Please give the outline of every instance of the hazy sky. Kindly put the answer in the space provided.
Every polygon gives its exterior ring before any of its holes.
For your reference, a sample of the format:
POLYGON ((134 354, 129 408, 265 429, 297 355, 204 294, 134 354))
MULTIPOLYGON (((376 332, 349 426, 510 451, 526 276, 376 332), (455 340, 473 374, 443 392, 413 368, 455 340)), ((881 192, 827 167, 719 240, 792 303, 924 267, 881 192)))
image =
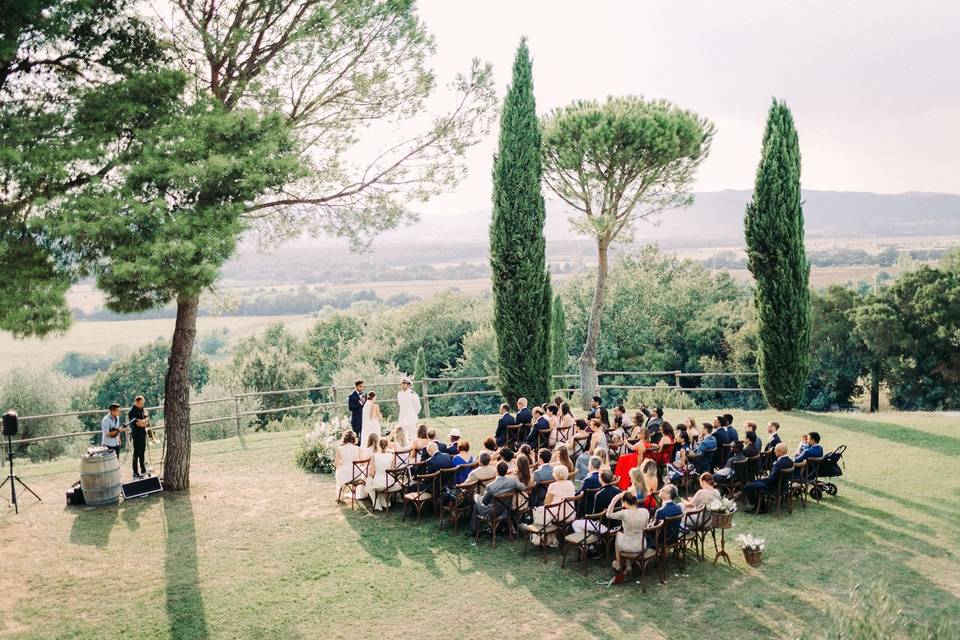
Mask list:
MULTIPOLYGON (((492 63, 501 98, 505 91, 515 50, 522 34, 530 40, 538 112, 542 113, 575 99, 632 93, 667 99, 712 119, 718 130, 712 153, 700 170, 696 190, 746 189, 752 186, 767 107, 773 95, 785 99, 792 109, 800 137, 804 188, 879 192, 932 191, 960 193, 960 163, 956 156, 960 140, 960 1, 784 1, 758 0, 650 2, 585 0, 565 2, 518 0, 420 0, 420 14, 438 43, 433 65, 442 83, 468 68, 472 56, 492 63)), ((470 176, 456 191, 426 204, 424 212, 472 210, 489 206, 491 157, 496 145, 496 127, 487 140, 470 151, 470 176)))

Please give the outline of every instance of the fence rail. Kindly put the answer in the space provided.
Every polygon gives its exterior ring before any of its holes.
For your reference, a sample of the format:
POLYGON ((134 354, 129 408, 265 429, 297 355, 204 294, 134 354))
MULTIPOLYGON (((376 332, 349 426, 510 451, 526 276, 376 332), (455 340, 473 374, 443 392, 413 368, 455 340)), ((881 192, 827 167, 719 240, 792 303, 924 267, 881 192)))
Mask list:
MULTIPOLYGON (((190 402, 191 407, 231 402, 233 410, 222 417, 191 421, 191 427, 222 422, 234 422, 236 426, 236 436, 242 438, 243 418, 258 415, 269 415, 303 409, 330 409, 341 405, 340 392, 352 391, 354 387, 323 386, 242 393, 222 398, 194 401, 190 402), (312 392, 327 392, 332 400, 253 410, 241 410, 241 401, 249 398, 312 392)), ((596 388, 604 390, 656 390, 676 393, 681 402, 684 394, 699 392, 759 392, 759 387, 685 387, 680 383, 683 378, 731 377, 744 376, 757 377, 757 373, 743 372, 728 373, 724 372, 704 373, 675 371, 601 371, 596 374, 596 388), (599 384, 600 378, 611 376, 673 376, 673 384, 648 385, 630 384, 599 384)), ((449 391, 454 384, 468 382, 495 382, 496 376, 476 376, 459 378, 425 378, 412 382, 420 389, 424 417, 431 418, 430 401, 454 397, 499 396, 501 392, 497 388, 457 391, 449 391), (436 384, 443 383, 447 385, 447 391, 430 393, 430 383, 436 384)), ((87 430, 68 433, 12 440, 11 445, 20 445, 64 439, 96 436, 100 432, 87 430)), ((106 408, 79 411, 18 417, 21 422, 105 414, 106 408)), ((554 382, 580 378, 575 373, 551 376, 554 382)), ((395 383, 370 383, 367 388, 397 387, 395 383)), ((580 387, 560 387, 556 392, 580 392, 580 387)), ((149 412, 163 411, 163 405, 145 407, 149 412)), ((395 405, 396 399, 387 398, 378 402, 395 405)), ((164 427, 160 425, 150 427, 156 431, 162 431, 164 427)), ((5 450, 7 443, 0 440, 0 446, 5 450)))

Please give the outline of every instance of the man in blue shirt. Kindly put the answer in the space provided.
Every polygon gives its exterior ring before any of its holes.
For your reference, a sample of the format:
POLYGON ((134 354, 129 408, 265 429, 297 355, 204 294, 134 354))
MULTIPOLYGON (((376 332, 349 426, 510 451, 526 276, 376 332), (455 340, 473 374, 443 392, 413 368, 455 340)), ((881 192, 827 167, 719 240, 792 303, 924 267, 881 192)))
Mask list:
POLYGON ((695 451, 688 453, 688 457, 692 459, 696 468, 699 473, 710 471, 713 467, 713 458, 719 444, 713 434, 713 427, 708 423, 704 423, 703 428, 703 433, 695 451))
POLYGON ((120 410, 119 404, 115 403, 111 403, 108 408, 109 412, 104 417, 101 422, 102 439, 101 440, 102 445, 114 451, 119 459, 120 455, 120 442, 119 438, 122 427, 119 416, 120 410))
POLYGON ((822 446, 820 444, 820 434, 817 432, 810 432, 807 437, 808 446, 794 457, 794 462, 797 463, 802 462, 810 458, 820 458, 824 455, 822 446))

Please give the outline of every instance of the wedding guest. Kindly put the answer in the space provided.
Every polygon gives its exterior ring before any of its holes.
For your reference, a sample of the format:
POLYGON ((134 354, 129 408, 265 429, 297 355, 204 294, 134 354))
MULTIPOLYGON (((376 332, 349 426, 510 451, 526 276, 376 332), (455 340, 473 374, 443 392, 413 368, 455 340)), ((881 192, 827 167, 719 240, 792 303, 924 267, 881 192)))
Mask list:
POLYGON ((551 430, 550 422, 544 414, 544 410, 540 407, 535 407, 533 411, 533 425, 525 441, 528 444, 532 447, 537 446, 538 442, 543 443, 549 442, 549 434, 551 430), (538 436, 542 433, 547 435, 538 436))
POLYGON ((507 447, 502 447, 498 452, 498 460, 508 463, 509 473, 514 476, 516 469, 516 464, 514 460, 514 454, 513 450, 507 447))
POLYGON ((503 403, 499 409, 500 414, 494 438, 497 445, 502 446, 506 444, 508 433, 508 427, 517 424, 514 416, 509 413, 509 404, 503 403))
POLYGON ((743 449, 743 455, 749 458, 756 456, 760 453, 760 440, 755 431, 745 431, 746 446, 743 449))
POLYGON ((560 405, 560 429, 564 431, 568 439, 574 430, 576 421, 568 403, 565 402, 560 405))
POLYGON ((377 446, 380 436, 375 433, 369 433, 366 441, 361 448, 361 458, 371 458, 376 452, 377 446))
POLYGON ((794 462, 798 463, 811 458, 818 458, 823 457, 823 449, 820 443, 820 434, 817 432, 811 432, 804 435, 806 447, 799 451, 794 457, 794 462))
MULTIPOLYGON (((584 502, 584 515, 592 515, 598 513, 604 513, 603 521, 596 527, 600 533, 604 533, 610 528, 610 524, 607 520, 605 513, 612 500, 621 493, 614 483, 612 470, 606 469, 599 472, 600 489, 594 493, 585 495, 584 502)), ((588 529, 586 517, 572 521, 571 526, 574 531, 581 533, 588 529)), ((590 526, 589 531, 594 532, 594 527, 590 526)))
POLYGON ((602 400, 600 396, 593 396, 591 403, 591 410, 587 415, 587 419, 599 419, 603 427, 608 428, 610 427, 609 415, 607 409, 602 406, 602 400))
POLYGON ((622 553, 628 553, 633 554, 643 552, 646 547, 646 543, 644 531, 650 520, 649 512, 643 508, 638 508, 638 502, 635 494, 630 491, 625 491, 613 499, 606 510, 606 518, 610 520, 619 520, 622 524, 622 530, 617 533, 615 544, 616 558, 613 563, 614 570, 620 572, 626 569, 622 559, 622 553), (617 510, 617 506, 622 506, 621 510, 617 510))
MULTIPOLYGON (((600 488, 600 480, 599 476, 602 463, 601 459, 596 456, 591 456, 588 465, 588 472, 582 483, 577 491, 577 495, 589 491, 600 488)), ((587 494, 588 498, 584 503, 586 509, 586 513, 593 513, 592 509, 592 494, 587 494)))
MULTIPOLYGON (((719 490, 715 486, 713 475, 709 472, 705 472, 700 475, 699 479, 700 489, 689 499, 683 501, 684 506, 689 510, 694 510, 704 507, 712 501, 721 497, 719 490)), ((696 528, 702 528, 708 521, 710 517, 709 513, 704 510, 700 515, 692 520, 690 524, 696 528)))
POLYGON ((452 456, 456 455, 458 451, 458 442, 462 436, 461 432, 459 428, 452 428, 449 433, 448 437, 449 443, 444 446, 442 444, 442 450, 452 456))
POLYGON ((755 508, 759 500, 760 493, 764 491, 770 492, 775 491, 780 478, 781 471, 792 468, 794 463, 788 453, 788 448, 786 443, 780 442, 775 446, 774 451, 777 458, 772 467, 769 475, 761 479, 747 483, 744 488, 744 495, 752 508, 755 508))
MULTIPOLYGON (((454 466, 467 465, 472 464, 474 460, 473 456, 469 453, 470 449, 469 441, 462 440, 457 443, 457 453, 453 459, 454 466)), ((472 469, 460 469, 455 475, 455 482, 458 484, 465 482, 472 469)))
POLYGON ((388 480, 385 472, 393 467, 394 454, 388 449, 388 438, 380 438, 377 443, 377 449, 368 466, 368 475, 367 484, 374 498, 373 510, 378 511, 389 507, 389 497, 382 490, 386 488, 388 480))
POLYGON ((531 447, 526 444, 522 444, 518 451, 518 458, 522 457, 526 457, 531 464, 532 465, 535 461, 531 447))
POLYGON ((756 422, 747 419, 744 423, 744 439, 747 438, 746 434, 751 432, 755 434, 756 440, 756 445, 759 451, 763 449, 762 439, 757 432, 757 426, 756 422))
MULTIPOLYGON (((573 482, 569 480, 569 474, 565 466, 556 465, 553 470, 554 476, 554 482, 549 485, 544 501, 543 506, 533 507, 533 523, 537 525, 549 524, 554 521, 553 517, 547 513, 546 508, 575 495, 575 490, 573 482)), ((569 521, 575 517, 575 511, 573 507, 560 509, 560 520, 569 521)), ((548 537, 547 545, 553 547, 559 545, 555 535, 551 533, 548 537)), ((533 544, 540 545, 535 533, 531 538, 533 544)))
POLYGON ((409 449, 409 442, 407 436, 406 431, 402 425, 397 425, 394 429, 389 438, 390 448, 395 451, 401 451, 409 449))
POLYGON ((496 467, 491 464, 491 455, 487 452, 482 452, 478 459, 478 466, 468 474, 466 482, 477 481, 481 483, 485 483, 493 479, 497 475, 496 467))
POLYGON ((516 458, 516 477, 525 487, 529 487, 533 481, 529 458, 521 455, 516 458))
POLYGON ((659 484, 659 480, 657 476, 657 466, 655 461, 648 459, 641 462, 639 468, 643 479, 645 494, 643 505, 651 511, 655 510, 657 505, 657 492, 659 484))
POLYGON ((734 442, 740 440, 740 437, 734 425, 734 419, 732 415, 728 413, 723 415, 726 432, 729 442, 734 442))
POLYGON ((528 407, 528 400, 525 398, 519 398, 517 401, 517 412, 515 418, 515 424, 532 424, 533 419, 532 413, 528 407))
POLYGON ((559 445, 554 448, 552 462, 555 465, 559 464, 565 467, 569 473, 574 473, 575 467, 570 457, 569 452, 564 446, 559 445))
POLYGON ((428 437, 428 429, 426 424, 420 423, 417 428, 416 436, 411 443, 411 451, 415 452, 420 455, 422 455, 430 441, 428 437))
POLYGON ((557 433, 560 426, 559 406, 555 405, 549 405, 546 410, 545 418, 546 417, 550 426, 550 435, 548 440, 549 446, 553 446, 557 443, 558 439, 557 433))
POLYGON ((687 453, 687 459, 691 460, 699 472, 710 471, 713 467, 714 456, 718 448, 718 442, 713 435, 713 426, 709 423, 703 423, 702 428, 702 437, 695 450, 687 453))
POLYGON ((505 462, 501 461, 496 468, 497 477, 487 485, 483 495, 475 494, 475 503, 472 514, 469 528, 471 535, 475 535, 479 524, 478 516, 487 516, 494 507, 499 511, 506 508, 498 503, 494 504, 493 496, 511 491, 523 491, 527 488, 516 478, 508 475, 509 465, 505 462))
POLYGON ((343 486, 352 480, 353 476, 353 464, 359 457, 360 453, 360 449, 356 444, 356 434, 351 430, 344 432, 342 439, 341 444, 336 451, 334 461, 336 484, 336 502, 340 504, 345 503, 340 498, 343 486))
MULTIPOLYGON (((431 442, 426 449, 426 466, 423 474, 431 474, 438 471, 454 467, 452 457, 448 454, 439 450, 438 442, 431 442)), ((421 482, 417 484, 421 490, 429 490, 433 487, 429 484, 421 482)))
POLYGON ((499 448, 496 442, 493 437, 487 437, 483 443, 483 450, 489 453, 492 459, 496 459, 499 448))
POLYGON ((726 485, 735 480, 736 471, 735 464, 746 461, 742 443, 738 441, 734 441, 731 446, 731 453, 723 467, 714 472, 714 479, 718 485, 726 485))
MULTIPOLYGON (((682 515, 683 511, 680 505, 675 502, 678 492, 676 486, 670 484, 666 484, 660 489, 659 494, 661 505, 656 511, 654 515, 654 523, 665 520, 672 517, 682 515)), ((667 524, 664 531, 665 539, 665 543, 670 544, 675 543, 679 535, 681 524, 681 518, 667 524)))
POLYGON ((550 450, 546 448, 541 448, 538 453, 538 458, 540 462, 534 474, 534 480, 540 482, 553 479, 553 475, 552 454, 550 450))
POLYGON ((779 422, 769 421, 767 427, 767 431, 770 437, 763 451, 775 450, 776 445, 782 441, 778 432, 780 427, 779 422))

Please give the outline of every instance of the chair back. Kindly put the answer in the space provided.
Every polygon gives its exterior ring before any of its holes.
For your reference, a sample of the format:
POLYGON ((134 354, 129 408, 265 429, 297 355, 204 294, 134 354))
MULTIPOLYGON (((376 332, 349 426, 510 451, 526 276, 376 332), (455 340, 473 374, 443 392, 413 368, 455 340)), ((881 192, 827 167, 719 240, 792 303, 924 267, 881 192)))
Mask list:
POLYGON ((441 489, 455 484, 455 478, 459 467, 452 467, 439 470, 440 475, 438 481, 439 488, 441 489))
POLYGON ((409 482, 408 470, 406 466, 400 466, 387 469, 385 472, 386 476, 386 483, 385 492, 404 491, 408 488, 409 482))
POLYGON ((683 513, 665 518, 662 521, 664 529, 664 545, 671 546, 676 544, 680 537, 680 530, 685 514, 683 513))
POLYGON ((806 476, 805 478, 807 482, 815 483, 819 475, 820 466, 824 459, 824 457, 820 457, 812 458, 807 458, 805 462, 807 463, 806 470, 806 476))
POLYGON ((755 480, 759 475, 762 453, 757 454, 747 458, 747 463, 744 472, 743 482, 746 483, 755 480))
POLYGON ((644 533, 648 541, 652 540, 651 548, 659 555, 663 554, 665 542, 664 529, 664 521, 662 520, 644 528, 644 533))
POLYGON ((705 506, 700 506, 699 508, 693 509, 689 509, 683 513, 682 527, 687 530, 691 531, 701 529, 703 528, 705 519, 705 506))
POLYGON ((557 428, 557 443, 559 444, 566 443, 569 437, 571 436, 573 427, 569 425, 565 427, 561 426, 557 428))
POLYGON ((401 467, 407 465, 410 461, 411 451, 410 447, 406 449, 398 450, 394 450, 394 460, 393 465, 396 469, 396 467, 401 467))
POLYGON ((357 460, 353 461, 351 482, 356 483, 359 481, 365 481, 368 475, 368 466, 371 458, 366 458, 361 460, 357 460))
POLYGON ((525 429, 529 429, 530 425, 528 422, 523 424, 515 424, 507 426, 506 440, 504 445, 510 447, 516 445, 519 441, 521 437, 521 433, 525 429))
POLYGON ((497 519, 508 517, 510 513, 514 508, 514 504, 517 491, 513 490, 500 493, 494 495, 491 513, 495 513, 497 519))
POLYGON ((603 486, 592 489, 587 489, 582 491, 583 498, 579 506, 578 516, 583 517, 588 514, 593 513, 596 495, 603 489, 603 486))
POLYGON ((746 481, 747 470, 749 462, 748 458, 737 461, 733 463, 733 474, 737 484, 746 481))
POLYGON ((776 489, 778 493, 785 493, 789 488, 795 465, 794 466, 788 467, 781 470, 777 479, 777 484, 776 489))

